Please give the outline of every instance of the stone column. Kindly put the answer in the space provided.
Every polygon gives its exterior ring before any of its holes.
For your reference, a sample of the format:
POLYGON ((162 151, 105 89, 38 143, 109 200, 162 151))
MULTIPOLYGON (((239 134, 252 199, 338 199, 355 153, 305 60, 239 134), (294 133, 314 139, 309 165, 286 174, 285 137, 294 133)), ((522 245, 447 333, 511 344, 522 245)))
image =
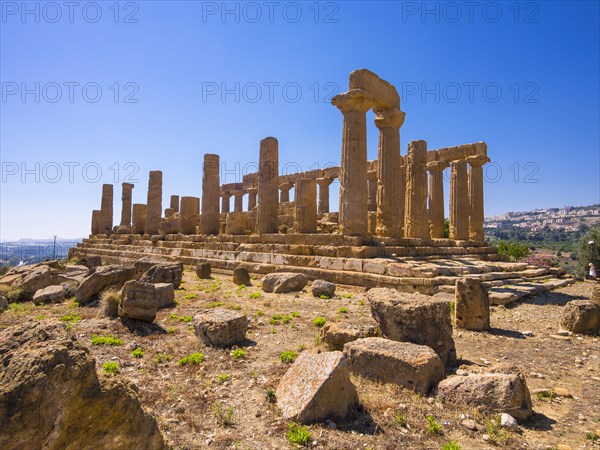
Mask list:
POLYGON ((247 189, 248 197, 248 211, 252 211, 256 206, 257 202, 257 195, 258 189, 253 187, 247 189))
POLYGON ((340 202, 339 211, 340 233, 344 235, 366 236, 368 231, 367 175, 366 113, 373 105, 373 101, 365 96, 364 92, 357 88, 346 93, 335 96, 332 100, 332 104, 340 109, 343 115, 343 125, 342 154, 340 172, 340 202))
POLYGON ((158 226, 161 220, 162 208, 162 171, 150 171, 149 176, 147 203, 146 211, 145 234, 156 235, 158 232, 158 226))
POLYGON ((173 209, 171 208, 165 208, 164 212, 164 216, 165 218, 172 217, 175 213, 173 209))
POLYGON ((173 213, 175 213, 179 212, 179 202, 180 200, 178 195, 171 195, 170 200, 170 207, 173 211, 173 213))
POLYGON ((377 170, 367 171, 367 189, 368 193, 367 200, 367 209, 369 212, 373 212, 377 210, 377 170))
POLYGON ((296 182, 295 203, 295 214, 294 231, 297 233, 316 233, 317 229, 317 216, 316 193, 316 183, 315 179, 301 178, 296 182))
POLYGON ((132 229, 132 233, 137 234, 143 234, 145 229, 146 216, 146 212, 147 208, 145 204, 133 204, 133 212, 132 229))
POLYGON ((220 225, 219 202, 220 189, 219 170, 219 156, 215 154, 204 154, 202 188, 202 212, 200 220, 201 224, 201 234, 218 234, 220 225))
POLYGON ((406 160, 406 193, 405 216, 405 236, 412 238, 429 238, 429 222, 427 212, 427 173, 426 169, 427 159, 427 146, 426 142, 422 140, 409 142, 408 154, 406 160))
POLYGON ((400 128, 404 121, 405 113, 397 109, 387 109, 376 112, 375 124, 379 130, 377 185, 376 209, 377 215, 376 235, 391 237, 401 237, 400 212, 398 206, 403 191, 400 184, 399 173, 401 165, 400 146, 400 128))
POLYGON ((289 193, 290 189, 294 187, 293 183, 289 181, 287 181, 280 184, 279 183, 280 197, 280 203, 289 202, 289 193))
POLYGON ((102 221, 102 214, 101 210, 94 210, 93 209, 92 214, 91 234, 96 235, 101 233, 102 221))
POLYGON ((230 199, 232 195, 230 191, 224 190, 221 193, 221 201, 222 199, 221 206, 221 213, 226 213, 230 212, 230 199))
POLYGON ((324 214, 329 213, 329 187, 333 181, 333 178, 319 178, 315 180, 318 185, 318 214, 324 214))
POLYGON ((181 198, 179 225, 179 234, 187 235, 196 233, 196 226, 198 225, 199 215, 199 198, 189 196, 185 196, 181 198))
POLYGON ((112 232, 113 222, 113 184, 102 184, 102 199, 100 203, 101 218, 100 223, 100 233, 109 234, 112 232))
POLYGON ((468 191, 467 164, 465 160, 451 161, 450 198, 450 222, 449 226, 450 238, 456 240, 467 240, 469 237, 469 214, 468 191))
POLYGON ((121 218, 120 225, 125 226, 131 226, 132 202, 132 190, 134 187, 134 185, 130 183, 122 183, 122 205, 121 218))
POLYGON ((242 212, 243 210, 243 196, 245 195, 245 191, 241 190, 234 190, 230 192, 233 194, 234 198, 234 211, 237 212, 242 212))
POLYGON ((407 156, 400 156, 400 167, 398 173, 398 182, 400 186, 400 194, 399 201, 397 207, 399 214, 399 237, 405 236, 405 216, 406 194, 406 166, 407 156))
POLYGON ((427 163, 427 169, 429 172, 429 185, 428 208, 430 234, 431 238, 444 238, 444 197, 443 174, 443 170, 450 166, 446 161, 434 161, 427 163))
POLYGON ((469 239, 476 241, 484 241, 484 236, 483 226, 484 224, 484 207, 483 184, 483 170, 482 166, 490 160, 486 155, 468 156, 466 160, 469 165, 468 179, 469 201, 470 206, 469 225, 469 239))
POLYGON ((278 233, 278 209, 279 205, 278 198, 278 142, 276 138, 272 137, 267 137, 261 141, 260 146, 258 184, 258 204, 256 222, 256 232, 259 234, 274 233, 278 233))

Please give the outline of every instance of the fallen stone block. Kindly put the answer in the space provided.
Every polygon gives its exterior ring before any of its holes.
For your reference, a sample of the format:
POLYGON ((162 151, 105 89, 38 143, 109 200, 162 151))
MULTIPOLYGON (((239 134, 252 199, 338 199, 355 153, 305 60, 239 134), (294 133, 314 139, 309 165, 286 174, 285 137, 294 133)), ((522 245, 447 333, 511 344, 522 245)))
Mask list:
POLYGON ((53 285, 36 291, 32 299, 34 304, 60 303, 65 299, 65 295, 66 291, 65 287, 61 285, 53 285))
POLYGON ((320 336, 321 342, 327 346, 331 350, 343 350, 344 344, 363 338, 379 336, 379 328, 375 322, 371 323, 351 323, 327 322, 320 330, 320 336))
POLYGON ((473 278, 463 278, 456 281, 455 288, 455 326, 474 331, 482 331, 490 329, 490 307, 488 293, 481 281, 473 278))
POLYGON ((306 423, 318 422, 330 418, 344 418, 358 401, 355 387, 350 381, 347 362, 342 353, 338 351, 316 354, 305 351, 301 353, 299 357, 282 378, 276 392, 277 402, 285 419, 306 423))
POLYGON ((210 279, 211 277, 211 267, 210 263, 206 262, 201 262, 197 264, 196 271, 198 278, 203 279, 210 279))
POLYGON ((174 287, 172 283, 154 283, 155 293, 155 297, 158 309, 175 306, 175 302, 174 287))
POLYGON ((89 269, 93 269, 95 267, 100 266, 102 265, 102 261, 100 256, 87 256, 79 259, 79 264, 83 265, 89 269))
POLYGON ((313 297, 319 297, 324 296, 330 298, 334 296, 336 288, 336 284, 323 280, 314 280, 311 287, 313 297))
POLYGON ((282 293, 301 291, 306 286, 308 279, 304 274, 296 273, 281 272, 279 273, 272 273, 265 276, 262 281, 262 288, 265 292, 282 293))
POLYGON ((383 336, 396 341, 411 342, 415 344, 431 347, 440 357, 445 366, 452 366, 456 361, 456 353, 454 341, 452 335, 452 323, 449 304, 446 300, 417 293, 403 293, 387 288, 375 288, 368 291, 367 296, 370 303, 372 315, 379 325, 383 336))
POLYGON ((134 267, 117 265, 95 266, 83 280, 79 286, 76 295, 76 301, 82 305, 86 305, 95 299, 101 291, 109 287, 113 287, 117 289, 121 288, 125 283, 133 278, 135 273, 134 267))
POLYGON ((250 276, 248 270, 242 267, 236 267, 233 272, 233 282, 234 284, 239 286, 240 285, 251 286, 250 276))
POLYGON ((354 373, 377 382, 390 383, 396 384, 412 391, 423 394, 428 394, 445 375, 444 365, 438 355, 429 347, 408 342, 400 342, 378 337, 362 338, 344 345, 344 354, 348 360, 350 370, 354 373))
POLYGON ((572 300, 564 306, 560 321, 561 327, 574 333, 587 334, 596 334, 600 333, 600 306, 590 300, 572 300))
POLYGON ((121 299, 118 312, 120 317, 125 317, 146 322, 153 322, 156 316, 157 310, 157 303, 155 295, 155 288, 153 284, 145 283, 133 280, 124 283, 121 293, 121 299))
POLYGON ((179 288, 182 280, 183 268, 183 263, 172 263, 164 264, 160 263, 153 266, 143 274, 139 281, 152 284, 159 283, 172 283, 175 289, 179 288))
POLYGON ((244 341, 246 338, 246 332, 248 325, 247 317, 240 313, 233 311, 216 308, 205 310, 194 316, 194 326, 196 335, 205 345, 216 347, 229 347, 244 341))

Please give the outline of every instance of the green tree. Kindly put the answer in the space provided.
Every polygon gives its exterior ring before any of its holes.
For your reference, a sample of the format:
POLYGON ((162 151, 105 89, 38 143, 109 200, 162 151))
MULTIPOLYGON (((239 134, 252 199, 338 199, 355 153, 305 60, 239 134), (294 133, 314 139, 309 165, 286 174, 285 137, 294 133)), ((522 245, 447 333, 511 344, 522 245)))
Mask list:
POLYGON ((600 269, 600 226, 596 226, 592 228, 580 239, 577 253, 579 261, 579 265, 577 275, 583 277, 589 272, 589 264, 591 263, 595 265, 597 269, 600 269))
POLYGON ((495 244, 498 249, 498 254, 503 255, 507 257, 512 261, 524 258, 529 255, 530 250, 527 245, 516 242, 511 242, 501 241, 495 244))
POLYGON ((450 235, 449 230, 449 220, 448 218, 444 218, 444 238, 449 238, 450 235))

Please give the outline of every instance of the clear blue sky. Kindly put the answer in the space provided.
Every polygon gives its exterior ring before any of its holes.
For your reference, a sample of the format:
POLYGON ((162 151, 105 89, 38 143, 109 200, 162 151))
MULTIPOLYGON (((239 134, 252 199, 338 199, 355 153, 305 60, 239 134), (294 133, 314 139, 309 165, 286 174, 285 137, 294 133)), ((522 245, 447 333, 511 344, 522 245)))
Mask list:
MULTIPOLYGON (((27 2, 2 2, 1 39, 1 130, 0 239, 82 236, 89 234, 91 211, 100 207, 101 183, 115 182, 115 223, 120 215, 120 184, 134 169, 139 182, 134 191, 134 202, 145 203, 148 170, 164 170, 164 204, 170 194, 201 196, 202 154, 218 153, 228 172, 223 182, 235 181, 244 166, 257 162, 260 139, 270 135, 280 139, 280 163, 291 172, 340 162, 342 115, 329 103, 330 93, 347 91, 348 75, 353 69, 368 68, 398 87, 406 119, 400 135, 403 155, 410 140, 425 139, 430 149, 484 140, 494 164, 487 172, 486 215, 537 208, 600 202, 599 84, 599 2, 482 2, 471 10, 462 3, 429 2, 425 12, 422 2, 283 2, 229 3, 223 17, 223 2, 161 1, 79 3, 73 10, 63 3, 27 2)), ((377 158, 377 132, 369 114, 369 159, 377 158)))

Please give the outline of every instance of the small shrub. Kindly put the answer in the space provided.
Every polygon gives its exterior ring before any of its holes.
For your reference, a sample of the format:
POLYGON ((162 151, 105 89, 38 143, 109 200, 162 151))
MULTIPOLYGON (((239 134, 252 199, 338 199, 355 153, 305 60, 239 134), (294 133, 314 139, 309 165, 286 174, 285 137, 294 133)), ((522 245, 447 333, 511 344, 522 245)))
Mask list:
POLYGON ((308 430, 305 426, 299 425, 295 423, 289 423, 288 427, 287 438, 290 443, 303 446, 307 444, 310 438, 310 434, 308 430))
POLYGON ((280 354, 280 359, 282 363, 288 363, 290 364, 294 362, 298 355, 297 352, 293 351, 285 351, 280 354))
POLYGON ((160 364, 165 363, 171 360, 171 355, 161 353, 157 353, 154 357, 153 359, 153 363, 157 365, 160 364))
POLYGON ((242 306, 240 305, 233 305, 231 308, 234 310, 238 310, 238 311, 242 309, 242 306))
POLYGON ((528 256, 530 251, 528 246, 524 244, 513 242, 500 241, 496 244, 495 244, 498 250, 498 254, 508 257, 512 261, 524 258, 528 256))
POLYGON ((285 324, 289 323, 292 319, 293 318, 289 315, 284 315, 282 319, 282 323, 285 324))
POLYGON ((291 315, 293 318, 297 318, 301 316, 299 312, 292 312, 291 315))
POLYGON ((330 299, 330 296, 322 294, 321 296, 320 294, 320 298, 323 299, 330 299))
POLYGON ((206 356, 202 353, 197 352, 189 355, 180 359, 178 363, 180 366, 184 366, 188 364, 192 364, 194 365, 199 364, 203 362, 206 356))
POLYGON ((188 293, 190 294, 186 294, 184 298, 189 300, 191 299, 195 299, 197 298, 197 294, 195 293, 188 293))
POLYGON ((348 299, 352 298, 352 294, 346 293, 344 294, 340 294, 340 297, 348 299))
POLYGON ((226 427, 231 426, 235 423, 234 418, 235 412, 232 406, 225 408, 222 403, 215 403, 214 408, 214 413, 215 417, 220 425, 226 427))
POLYGON ((490 442, 498 444, 503 444, 507 442, 510 438, 510 431, 505 430, 501 427, 501 422, 499 417, 496 417, 486 423, 486 431, 490 438, 490 442))
POLYGON ((401 427, 406 427, 407 423, 407 416, 406 412, 399 410, 395 412, 395 420, 397 424, 401 427))
POLYGON ((144 356, 144 352, 143 351, 140 347, 135 347, 137 348, 133 350, 132 355, 133 357, 138 358, 138 359, 143 357, 144 356))
POLYGON ((557 397, 557 396, 552 389, 548 389, 550 390, 545 390, 537 393, 536 395, 537 399, 541 401, 545 400, 549 400, 551 401, 557 397))
POLYGON ((181 321, 179 322, 189 323, 193 321, 193 316, 189 315, 190 316, 180 316, 176 314, 172 314, 168 317, 170 320, 181 321))
POLYGON ((120 301, 120 292, 115 289, 106 289, 101 293, 100 298, 98 314, 99 318, 100 317, 118 318, 118 308, 120 301))
POLYGON ((82 318, 82 317, 74 313, 70 313, 60 317, 60 320, 64 322, 73 323, 79 322, 82 318))
POLYGON ((461 448, 458 443, 454 440, 453 440, 444 444, 441 448, 441 450, 461 450, 461 448))
POLYGON ((320 327, 324 326, 327 321, 324 317, 320 317, 320 316, 313 320, 313 324, 318 327, 320 327))
POLYGON ((338 313, 342 314, 346 314, 348 313, 348 309, 344 307, 338 309, 338 313))
POLYGON ((123 340, 114 335, 108 335, 104 336, 98 335, 93 335, 91 343, 93 345, 119 346, 123 344, 123 340))
POLYGON ((427 431, 431 434, 436 434, 440 433, 441 429, 441 425, 437 422, 436 421, 433 415, 429 414, 426 417, 428 424, 427 431))
POLYGON ((177 331, 178 330, 174 327, 168 327, 166 331, 167 331, 168 334, 175 334, 177 331))
POLYGON ((213 301, 215 302, 211 302, 206 306, 209 308, 214 308, 219 307, 224 305, 224 303, 219 301, 213 301))
POLYGON ((232 352, 232 357, 236 359, 243 359, 246 357, 247 353, 244 349, 234 349, 232 352))
POLYGON ((264 316, 265 314, 265 312, 261 310, 257 310, 255 314, 258 317, 264 316))
POLYGON ((112 361, 110 362, 106 362, 102 364, 102 367, 105 374, 117 374, 119 371, 119 364, 116 362, 112 361))
POLYGON ((586 439, 591 441, 594 443, 600 440, 600 435, 593 431, 592 432, 588 432, 586 435, 586 439))
POLYGON ((7 310, 7 312, 18 315, 22 314, 26 314, 30 313, 31 307, 32 306, 28 303, 9 303, 7 310))
POLYGON ((251 299, 256 299, 260 298, 261 294, 260 292, 256 292, 249 295, 250 300, 251 299))
POLYGON ((20 301, 25 300, 25 292, 22 288, 15 286, 0 285, 0 294, 7 297, 9 303, 19 302, 20 301))
POLYGON ((455 303, 454 301, 450 301, 449 304, 449 306, 451 317, 454 317, 455 313, 455 303))
POLYGON ((219 374, 217 377, 217 382, 220 384, 222 384, 230 380, 231 379, 231 375, 227 374, 219 374))
POLYGON ((275 391, 271 389, 267 389, 265 396, 268 402, 271 403, 276 403, 276 396, 275 391))

